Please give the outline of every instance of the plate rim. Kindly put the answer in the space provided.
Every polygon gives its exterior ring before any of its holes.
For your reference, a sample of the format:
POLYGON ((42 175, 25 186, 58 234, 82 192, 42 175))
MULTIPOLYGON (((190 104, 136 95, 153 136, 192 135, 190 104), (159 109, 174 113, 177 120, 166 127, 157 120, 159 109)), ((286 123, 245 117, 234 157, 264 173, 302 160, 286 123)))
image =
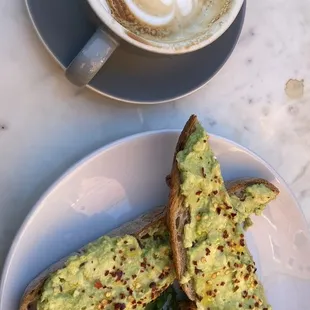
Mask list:
MULTIPOLYGON (((8 276, 8 270, 20 239, 23 235, 26 227, 36 213, 42 208, 44 200, 46 200, 60 184, 66 180, 73 172, 82 167, 88 162, 95 159, 98 156, 122 144, 141 138, 143 138, 155 135, 166 134, 180 133, 182 129, 165 129, 161 130, 157 130, 147 131, 127 136, 102 146, 82 158, 71 166, 57 179, 45 190, 38 200, 29 211, 29 212, 18 229, 6 257, 1 276, 0 287, 0 296, 3 296, 4 284, 8 276)), ((267 168, 281 184, 292 198, 296 207, 299 211, 302 220, 306 226, 309 226, 305 216, 294 194, 283 178, 276 171, 273 167, 257 154, 253 151, 229 139, 212 133, 208 133, 211 139, 228 143, 247 153, 253 157, 267 168)), ((0 310, 2 309, 2 299, 0 298, 0 310)))
MULTIPOLYGON (((171 102, 177 100, 184 98, 194 93, 202 88, 209 83, 212 79, 216 77, 218 73, 222 70, 225 65, 235 49, 240 39, 240 36, 244 25, 247 8, 247 0, 245 0, 241 8, 239 13, 234 21, 238 18, 239 14, 241 14, 241 24, 237 34, 236 39, 233 45, 231 50, 217 70, 213 74, 210 78, 206 80, 195 88, 181 95, 168 99, 163 100, 147 101, 140 101, 132 100, 111 95, 104 92, 88 84, 84 87, 102 96, 118 101, 131 104, 144 105, 152 105, 171 102)), ((53 53, 43 38, 37 26, 31 11, 29 0, 25 0, 26 10, 30 19, 32 26, 41 42, 50 55, 63 70, 66 69, 59 60, 53 53)), ((226 31, 231 27, 230 26, 226 31)), ((221 38, 219 37, 217 40, 221 38)))

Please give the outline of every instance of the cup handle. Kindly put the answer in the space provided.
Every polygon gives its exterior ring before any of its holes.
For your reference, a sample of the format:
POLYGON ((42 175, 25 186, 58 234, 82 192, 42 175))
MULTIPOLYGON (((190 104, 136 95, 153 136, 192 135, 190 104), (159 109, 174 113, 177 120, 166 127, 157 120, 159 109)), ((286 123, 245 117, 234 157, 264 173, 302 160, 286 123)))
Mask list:
POLYGON ((75 85, 81 87, 87 85, 99 71, 112 54, 119 44, 119 42, 104 30, 100 26, 83 48, 70 64, 66 70, 65 74, 68 80, 75 85))

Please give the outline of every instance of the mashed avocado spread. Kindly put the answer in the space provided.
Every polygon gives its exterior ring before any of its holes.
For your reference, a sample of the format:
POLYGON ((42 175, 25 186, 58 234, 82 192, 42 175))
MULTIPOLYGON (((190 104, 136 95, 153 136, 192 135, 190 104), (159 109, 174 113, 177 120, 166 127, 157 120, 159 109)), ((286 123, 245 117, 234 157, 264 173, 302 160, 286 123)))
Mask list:
POLYGON ((171 285, 175 278, 174 268, 172 264, 168 233, 164 223, 159 223, 151 226, 146 234, 139 239, 129 235, 111 238, 105 236, 88 245, 81 255, 69 258, 65 267, 52 274, 46 282, 40 299, 37 306, 38 310, 67 310, 128 309, 144 309, 146 305, 156 298, 167 288, 171 285))
POLYGON ((239 198, 235 195, 230 196, 231 202, 234 208, 237 212, 238 222, 244 224, 244 229, 246 229, 252 225, 252 222, 249 216, 253 214, 257 215, 261 215, 264 210, 266 206, 270 201, 276 199, 277 193, 273 191, 269 188, 262 184, 255 184, 248 187, 244 190, 243 197, 239 198))
MULTIPOLYGON (((189 138, 183 151, 177 154, 178 167, 181 174, 181 192, 185 199, 185 204, 189 211, 191 220, 184 228, 184 246, 187 252, 187 271, 181 282, 185 283, 192 281, 195 289, 198 309, 220 310, 243 309, 258 309, 267 310, 271 309, 266 300, 263 288, 257 277, 255 264, 246 246, 244 233, 239 221, 237 212, 225 188, 219 165, 208 143, 208 137, 203 128, 198 124, 195 131, 189 138)), ((247 218, 249 210, 256 211, 242 203, 238 208, 244 212, 241 218, 247 218)))

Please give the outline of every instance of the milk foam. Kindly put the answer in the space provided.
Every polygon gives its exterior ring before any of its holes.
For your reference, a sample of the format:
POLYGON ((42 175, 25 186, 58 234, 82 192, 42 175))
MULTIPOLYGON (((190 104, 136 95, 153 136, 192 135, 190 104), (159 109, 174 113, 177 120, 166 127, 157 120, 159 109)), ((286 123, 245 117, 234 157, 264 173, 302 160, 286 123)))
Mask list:
POLYGON ((146 24, 156 27, 161 27, 165 26, 169 24, 173 21, 177 19, 182 23, 181 17, 185 18, 193 13, 197 9, 197 5, 199 0, 123 0, 131 12, 141 21, 146 24))
POLYGON ((206 32, 209 26, 221 16, 229 6, 232 0, 105 0, 110 4, 111 10, 114 17, 122 26, 135 34, 144 38, 164 42, 174 43, 186 40, 192 40, 200 34, 206 32))

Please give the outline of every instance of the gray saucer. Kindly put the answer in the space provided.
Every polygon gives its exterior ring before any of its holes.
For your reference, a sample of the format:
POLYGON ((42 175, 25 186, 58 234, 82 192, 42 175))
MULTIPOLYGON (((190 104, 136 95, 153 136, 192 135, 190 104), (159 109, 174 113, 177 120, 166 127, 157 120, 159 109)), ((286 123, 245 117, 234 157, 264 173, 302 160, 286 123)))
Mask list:
MULTIPOLYGON (((156 54, 144 51, 130 45, 123 41, 117 50, 88 86, 95 91, 112 98, 127 102, 140 103, 158 103, 173 100, 184 96, 198 89, 211 79, 224 64, 232 52, 238 40, 243 24, 246 5, 244 4, 241 11, 232 26, 217 40, 212 44, 200 50, 187 54, 173 56, 156 54)), ((96 29, 100 22, 90 8, 85 0, 26 0, 30 16, 40 37, 56 60, 65 68, 78 53, 88 40, 96 29)))

